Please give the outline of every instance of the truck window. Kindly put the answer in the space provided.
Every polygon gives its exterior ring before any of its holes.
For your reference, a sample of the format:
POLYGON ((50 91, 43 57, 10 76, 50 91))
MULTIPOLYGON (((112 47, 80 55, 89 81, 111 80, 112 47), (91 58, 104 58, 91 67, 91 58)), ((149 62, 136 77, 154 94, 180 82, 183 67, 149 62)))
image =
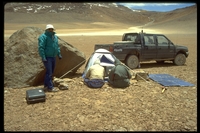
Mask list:
POLYGON ((144 35, 144 37, 145 45, 150 46, 155 46, 154 38, 153 35, 144 35))
POLYGON ((130 41, 135 41, 135 40, 137 36, 135 35, 127 35, 127 39, 125 40, 130 41))
POLYGON ((158 46, 168 46, 169 44, 169 43, 168 39, 164 36, 159 35, 157 36, 158 46))

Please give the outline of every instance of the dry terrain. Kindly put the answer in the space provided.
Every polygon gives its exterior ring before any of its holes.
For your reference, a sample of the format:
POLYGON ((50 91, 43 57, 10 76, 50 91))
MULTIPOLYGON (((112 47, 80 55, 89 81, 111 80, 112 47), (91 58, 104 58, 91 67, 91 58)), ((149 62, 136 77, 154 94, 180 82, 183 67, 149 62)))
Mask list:
MULTIPOLYGON (((167 25, 169 28, 161 24, 157 26, 153 25, 152 27, 146 28, 145 32, 160 32, 166 35, 172 42, 186 46, 189 48, 189 56, 184 66, 176 66, 171 63, 157 64, 154 62, 142 62, 141 67, 131 71, 143 70, 150 74, 169 74, 176 77, 196 85, 193 87, 167 87, 165 91, 161 92, 164 87, 150 79, 146 81, 140 80, 131 79, 131 85, 124 89, 116 89, 111 87, 106 84, 100 89, 92 89, 83 84, 83 80, 81 76, 85 66, 85 64, 78 70, 76 74, 72 76, 67 76, 72 80, 68 82, 69 90, 61 90, 55 93, 46 92, 46 102, 28 105, 25 98, 26 94, 26 90, 43 87, 41 86, 33 86, 25 88, 16 88, 16 89, 4 87, 4 131, 197 131, 197 29, 196 21, 187 21, 189 25, 195 25, 191 28, 181 29, 181 27, 184 27, 185 23, 177 23, 177 21, 170 21, 167 25)), ((126 25, 127 28, 119 28, 120 24, 112 25, 112 29, 90 27, 90 24, 84 26, 88 28, 77 28, 72 24, 67 26, 67 28, 63 28, 66 23, 53 23, 57 29, 56 32, 64 40, 84 52, 88 60, 94 49, 94 44, 106 44, 121 40, 123 32, 128 32, 133 31, 130 25, 126 25)), ((5 22, 4 37, 5 41, 13 32, 26 26, 34 26, 44 28, 46 24, 40 24, 28 23, 22 24, 5 22)), ((108 27, 108 23, 100 23, 106 27, 108 27)))

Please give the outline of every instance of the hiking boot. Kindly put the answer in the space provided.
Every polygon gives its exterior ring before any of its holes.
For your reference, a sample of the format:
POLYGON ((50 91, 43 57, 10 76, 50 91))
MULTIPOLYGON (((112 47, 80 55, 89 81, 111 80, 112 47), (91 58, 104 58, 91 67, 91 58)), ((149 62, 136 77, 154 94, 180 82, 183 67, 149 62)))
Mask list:
POLYGON ((55 92, 60 91, 58 89, 54 88, 50 89, 47 89, 48 92, 55 92))

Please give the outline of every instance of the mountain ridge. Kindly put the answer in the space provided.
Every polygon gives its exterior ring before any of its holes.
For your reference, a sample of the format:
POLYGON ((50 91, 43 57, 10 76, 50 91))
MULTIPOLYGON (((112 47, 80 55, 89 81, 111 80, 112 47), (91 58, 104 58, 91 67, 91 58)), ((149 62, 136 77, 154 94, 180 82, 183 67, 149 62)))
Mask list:
POLYGON ((147 27, 155 28, 160 28, 159 26, 165 27, 168 26, 174 29, 172 25, 180 29, 184 28, 189 29, 191 27, 195 30, 197 23, 197 5, 195 5, 167 12, 144 11, 140 10, 134 11, 129 8, 122 5, 117 5, 113 3, 68 3, 65 2, 61 3, 6 3, 4 10, 4 25, 6 30, 11 30, 23 27, 21 25, 33 25, 41 27, 45 27, 43 25, 48 23, 52 23, 56 25, 56 27, 60 29, 65 28, 70 29, 101 28, 105 29, 114 28, 126 28, 139 26, 144 25, 146 29, 147 27), (13 24, 19 25, 17 27, 13 25, 13 24), (99 24, 104 22, 104 25, 99 24))

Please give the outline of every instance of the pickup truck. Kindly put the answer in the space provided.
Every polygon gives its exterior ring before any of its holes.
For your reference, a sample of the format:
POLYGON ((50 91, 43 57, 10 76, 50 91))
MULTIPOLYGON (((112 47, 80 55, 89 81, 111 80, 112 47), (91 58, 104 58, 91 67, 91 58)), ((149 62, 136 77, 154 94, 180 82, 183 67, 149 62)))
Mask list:
POLYGON ((171 61, 176 65, 181 66, 179 65, 184 65, 189 54, 188 49, 186 46, 175 45, 173 42, 168 39, 165 35, 161 34, 154 34, 144 33, 142 29, 142 31, 138 33, 124 33, 122 37, 122 41, 117 41, 112 44, 95 44, 94 49, 95 50, 96 50, 100 48, 106 49, 111 52, 114 56, 127 65, 130 69, 134 69, 138 67, 140 67, 140 62, 145 61, 155 61, 158 63, 163 63, 166 61, 171 61))

